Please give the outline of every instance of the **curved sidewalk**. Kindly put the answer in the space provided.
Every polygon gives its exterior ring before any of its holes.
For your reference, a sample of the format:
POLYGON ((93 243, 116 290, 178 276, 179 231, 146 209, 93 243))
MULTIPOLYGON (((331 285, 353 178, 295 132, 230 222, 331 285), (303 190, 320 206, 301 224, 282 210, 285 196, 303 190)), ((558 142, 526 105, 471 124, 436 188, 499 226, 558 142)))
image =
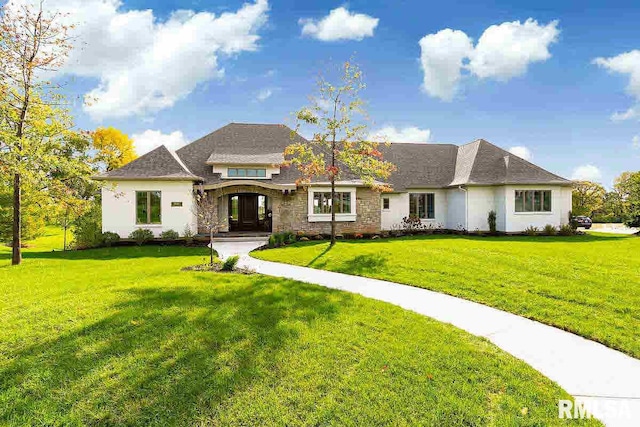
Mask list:
POLYGON ((404 308, 453 325, 474 335, 484 337, 505 351, 522 360, 558 384, 574 397, 583 401, 596 417, 609 426, 640 426, 640 361, 610 348, 568 332, 506 312, 477 303, 416 287, 380 280, 260 260, 250 257, 244 247, 238 253, 242 256, 240 264, 262 274, 296 280, 354 293, 394 304, 404 308))

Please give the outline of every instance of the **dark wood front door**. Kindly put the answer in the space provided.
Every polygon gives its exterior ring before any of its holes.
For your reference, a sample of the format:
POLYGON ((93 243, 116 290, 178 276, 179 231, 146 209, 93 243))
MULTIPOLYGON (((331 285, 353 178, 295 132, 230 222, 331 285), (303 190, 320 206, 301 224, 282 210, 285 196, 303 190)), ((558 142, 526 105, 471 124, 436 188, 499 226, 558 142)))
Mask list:
POLYGON ((247 231, 256 230, 258 227, 258 208, 257 195, 239 195, 239 230, 247 231))
POLYGON ((264 218, 264 214, 265 206, 262 206, 262 212, 260 209, 260 203, 259 198, 262 198, 262 204, 264 205, 266 200, 265 196, 254 194, 235 194, 229 196, 229 217, 230 231, 256 231, 265 229, 264 219, 260 217, 260 212, 264 218))

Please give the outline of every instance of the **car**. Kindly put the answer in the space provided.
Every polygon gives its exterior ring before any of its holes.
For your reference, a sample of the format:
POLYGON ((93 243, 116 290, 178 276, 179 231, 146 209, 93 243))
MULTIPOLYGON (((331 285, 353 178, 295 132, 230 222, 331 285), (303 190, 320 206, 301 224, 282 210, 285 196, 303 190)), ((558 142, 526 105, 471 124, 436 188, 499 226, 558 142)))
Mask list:
POLYGON ((573 217, 573 219, 576 223, 578 227, 582 227, 586 229, 590 229, 592 225, 592 221, 589 217, 585 216, 577 216, 573 217))

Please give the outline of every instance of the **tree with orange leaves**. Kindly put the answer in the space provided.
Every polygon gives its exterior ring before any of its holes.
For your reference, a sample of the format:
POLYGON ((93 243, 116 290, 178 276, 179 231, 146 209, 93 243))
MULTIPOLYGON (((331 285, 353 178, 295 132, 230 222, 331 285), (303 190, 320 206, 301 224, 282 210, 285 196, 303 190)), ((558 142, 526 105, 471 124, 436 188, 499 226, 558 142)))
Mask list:
POLYGON ((321 75, 317 83, 318 94, 311 98, 313 105, 301 109, 295 113, 297 121, 295 131, 299 132, 302 126, 313 128, 313 137, 307 142, 297 142, 288 146, 285 151, 285 165, 295 165, 302 175, 296 184, 301 185, 309 185, 313 178, 325 177, 329 180, 331 187, 330 205, 331 219, 331 245, 335 245, 336 229, 336 183, 343 175, 362 180, 364 184, 378 191, 390 191, 389 185, 384 182, 396 168, 393 164, 384 160, 383 155, 379 148, 379 142, 368 140, 365 106, 358 93, 365 88, 360 68, 351 62, 345 62, 341 68, 338 84, 333 84, 321 75))

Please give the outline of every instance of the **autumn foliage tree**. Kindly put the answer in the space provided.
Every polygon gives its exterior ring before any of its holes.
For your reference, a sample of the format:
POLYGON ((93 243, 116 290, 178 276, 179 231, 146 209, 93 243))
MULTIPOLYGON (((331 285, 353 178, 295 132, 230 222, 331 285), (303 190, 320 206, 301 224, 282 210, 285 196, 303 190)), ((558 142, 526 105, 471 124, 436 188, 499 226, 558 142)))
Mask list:
POLYGON ((292 137, 304 126, 313 129, 313 136, 309 141, 292 143, 285 150, 286 166, 293 165, 302 173, 297 185, 309 185, 314 178, 326 178, 331 184, 331 245, 335 245, 336 231, 336 182, 346 175, 353 179, 359 179, 366 185, 378 191, 387 191, 391 188, 384 182, 396 168, 393 164, 385 160, 377 142, 368 140, 366 113, 363 102, 359 95, 365 87, 360 68, 351 62, 345 62, 340 69, 338 80, 335 84, 322 76, 317 81, 317 93, 311 99, 312 105, 303 108, 295 113, 297 122, 292 137))
POLYGON ((137 156, 133 144, 133 140, 120 130, 112 127, 101 127, 92 133, 92 144, 97 153, 96 158, 100 163, 105 171, 109 171, 120 167, 134 160, 137 156))
POLYGON ((13 191, 12 204, 13 209, 12 228, 12 264, 19 264, 21 260, 22 190, 32 191, 28 198, 36 198, 43 206, 52 201, 75 196, 93 172, 92 163, 87 155, 88 141, 85 136, 73 130, 73 122, 60 91, 60 87, 49 80, 63 64, 71 48, 68 32, 71 27, 64 25, 60 14, 44 11, 42 1, 34 6, 28 4, 16 4, 8 2, 0 11, 0 178, 11 182, 13 191))
POLYGON ((603 205, 606 192, 605 188, 601 185, 597 183, 589 181, 573 181, 572 200, 572 213, 575 215, 583 215, 592 216, 594 212, 600 210, 603 205))

